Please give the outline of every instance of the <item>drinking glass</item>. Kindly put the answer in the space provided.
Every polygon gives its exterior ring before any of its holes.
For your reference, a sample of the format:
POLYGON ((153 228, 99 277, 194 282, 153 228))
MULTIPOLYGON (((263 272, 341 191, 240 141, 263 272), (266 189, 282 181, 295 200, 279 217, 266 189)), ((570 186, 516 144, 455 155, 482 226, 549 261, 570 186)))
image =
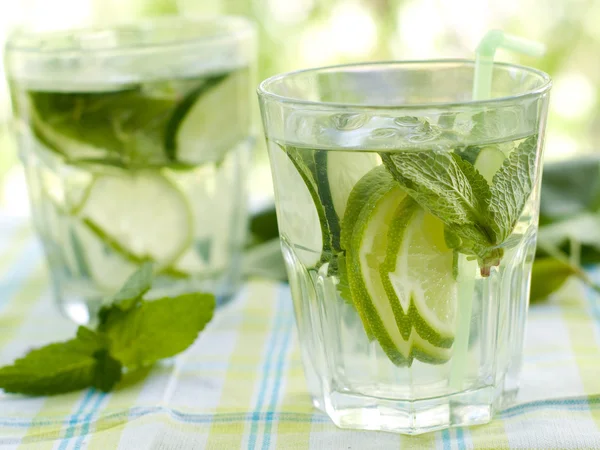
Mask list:
POLYGON ((20 29, 7 39, 6 62, 20 155, 25 168, 34 225, 42 240, 58 304, 65 315, 84 324, 94 317, 103 298, 114 293, 141 263, 151 261, 157 276, 152 294, 159 296, 199 290, 213 292, 222 303, 233 294, 239 277, 240 256, 246 225, 246 178, 249 153, 254 139, 251 124, 251 107, 256 47, 254 26, 245 19, 237 17, 195 18, 169 17, 104 27, 44 32, 20 29))
POLYGON ((515 396, 521 364, 531 269, 535 251, 540 189, 542 149, 551 81, 544 72, 511 64, 494 64, 490 99, 472 101, 474 62, 467 59, 359 64, 307 70, 274 76, 262 82, 258 91, 273 177, 282 250, 288 272, 307 384, 315 406, 325 411, 339 427, 416 434, 452 426, 485 423, 515 396))

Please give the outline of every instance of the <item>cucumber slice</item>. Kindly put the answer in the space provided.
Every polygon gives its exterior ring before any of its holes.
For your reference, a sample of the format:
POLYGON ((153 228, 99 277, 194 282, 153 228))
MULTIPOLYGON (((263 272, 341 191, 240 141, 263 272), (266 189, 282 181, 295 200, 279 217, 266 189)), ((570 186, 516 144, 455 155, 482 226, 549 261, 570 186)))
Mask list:
POLYGON ((80 215, 87 226, 101 241, 130 261, 136 263, 148 260, 155 262, 158 269, 167 266, 182 254, 190 244, 192 233, 192 216, 186 199, 174 185, 159 173, 154 171, 142 171, 118 176, 110 175, 103 175, 95 179, 84 203, 81 207, 80 215))
POLYGON ((294 250, 299 261, 308 268, 315 267, 320 261, 324 250, 327 246, 329 236, 324 224, 326 224, 325 213, 319 197, 316 185, 309 169, 305 166, 302 158, 294 148, 287 148, 287 152, 281 147, 277 145, 270 145, 270 158, 272 167, 277 200, 276 204, 278 224, 281 235, 294 250))
MULTIPOLYGON (((343 224, 343 228, 350 224, 358 206, 363 205, 354 225, 350 239, 346 230, 342 242, 346 249, 347 276, 354 304, 365 327, 366 332, 377 339, 383 350, 395 365, 411 365, 414 358, 431 363, 441 363, 447 361, 451 354, 450 350, 432 344, 411 329, 406 339, 397 321, 398 313, 402 306, 400 302, 389 297, 380 273, 380 269, 387 257, 392 225, 398 209, 406 198, 406 194, 402 191, 397 183, 392 180, 388 183, 373 183, 373 179, 382 178, 372 174, 377 168, 361 180, 351 192, 343 224)), ((409 220, 411 216, 407 213, 402 219, 409 220)), ((448 271, 452 277, 452 265, 448 271)))
POLYGON ((169 159, 187 163, 196 164, 220 161, 231 148, 247 137, 249 133, 250 99, 247 94, 248 86, 248 70, 240 70, 229 74, 216 76, 209 79, 180 103, 173 113, 167 126, 165 137, 165 146, 169 159))
POLYGON ((226 158, 221 165, 207 164, 186 172, 166 173, 187 199, 191 199, 189 207, 192 214, 194 227, 194 243, 171 265, 170 270, 188 275, 200 274, 202 272, 224 270, 230 262, 236 225, 232 219, 236 217, 235 212, 239 196, 236 192, 239 181, 235 176, 236 152, 231 152, 226 158))
POLYGON ((137 265, 124 255, 119 253, 103 236, 99 236, 94 229, 90 228, 84 223, 74 223, 70 229, 70 246, 74 252, 78 269, 81 276, 89 277, 97 288, 107 294, 111 294, 119 289, 136 269, 137 265))
POLYGON ((500 169, 506 157, 505 153, 496 147, 491 146, 489 147, 485 147, 480 150, 475 160, 474 166, 490 185, 496 172, 500 169))
POLYGON ((329 151, 315 151, 315 165, 316 177, 319 195, 324 208, 333 248, 336 252, 340 250, 340 223, 344 216, 349 195, 356 183, 368 172, 375 167, 381 164, 381 159, 377 153, 329 151))

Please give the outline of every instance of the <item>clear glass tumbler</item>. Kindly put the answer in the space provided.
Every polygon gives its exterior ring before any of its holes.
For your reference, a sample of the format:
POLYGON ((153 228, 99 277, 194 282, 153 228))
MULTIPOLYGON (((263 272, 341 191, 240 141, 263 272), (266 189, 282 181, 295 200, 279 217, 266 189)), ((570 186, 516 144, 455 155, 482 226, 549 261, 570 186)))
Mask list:
POLYGON ((109 27, 48 32, 20 29, 9 38, 5 54, 21 160, 25 166, 34 224, 42 239, 59 307, 76 322, 85 323, 94 317, 102 298, 114 292, 142 261, 153 261, 157 276, 155 295, 198 290, 214 292, 222 302, 233 294, 239 275, 241 249, 246 227, 246 181, 249 152, 255 138, 251 125, 256 47, 254 26, 243 18, 227 17, 196 19, 169 17, 109 27))
POLYGON ((461 60, 437 61, 359 64, 302 71, 275 76, 261 83, 258 91, 274 182, 281 243, 291 287, 307 383, 314 403, 340 427, 416 434, 450 426, 488 423, 494 412, 513 398, 518 387, 532 263, 536 244, 543 140, 551 82, 547 75, 531 68, 495 63, 490 100, 472 101, 474 62, 461 60))

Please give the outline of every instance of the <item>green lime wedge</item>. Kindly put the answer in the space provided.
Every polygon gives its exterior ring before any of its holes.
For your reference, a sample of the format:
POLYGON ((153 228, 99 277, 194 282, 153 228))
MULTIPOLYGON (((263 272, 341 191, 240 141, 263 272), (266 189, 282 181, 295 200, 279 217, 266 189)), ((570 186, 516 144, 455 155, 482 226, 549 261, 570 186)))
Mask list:
MULTIPOLYGON (((390 298, 382 279, 380 271, 387 257, 389 246, 394 244, 389 239, 397 212, 407 197, 396 182, 379 168, 375 168, 360 180, 350 194, 348 205, 342 226, 342 245, 346 250, 346 271, 353 302, 363 322, 367 334, 373 336, 393 363, 400 365, 412 364, 414 358, 430 362, 443 362, 450 358, 450 350, 435 345, 429 342, 418 333, 410 329, 406 338, 400 330, 405 327, 404 323, 399 324, 397 320, 402 310, 402 305, 398 299, 390 298), (355 222, 351 232, 347 229, 355 222), (357 217, 355 213, 360 209, 357 217)), ((409 222, 414 214, 407 211, 402 220, 409 222)), ((452 275, 452 257, 448 274, 452 275)))
POLYGON ((444 225, 439 219, 421 209, 412 199, 408 198, 395 211, 388 233, 388 245, 384 262, 380 267, 380 273, 390 302, 401 305, 395 310, 397 322, 403 335, 407 340, 413 331, 436 347, 449 348, 453 345, 457 304, 457 283, 455 279, 455 253, 447 247, 444 235, 444 225))
POLYGON ((79 215, 89 230, 117 253, 134 263, 150 260, 156 263, 158 269, 169 265, 187 249, 192 239, 192 215, 185 197, 177 187, 158 172, 154 171, 141 171, 116 175, 102 175, 95 179, 80 210, 79 215))

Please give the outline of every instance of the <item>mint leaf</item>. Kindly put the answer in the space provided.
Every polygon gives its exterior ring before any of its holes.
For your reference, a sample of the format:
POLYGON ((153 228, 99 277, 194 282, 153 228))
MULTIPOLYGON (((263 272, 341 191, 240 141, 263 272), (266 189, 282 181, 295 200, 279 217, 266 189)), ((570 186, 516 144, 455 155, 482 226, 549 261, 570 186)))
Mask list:
POLYGON ((470 164, 454 153, 429 151, 401 152, 392 155, 382 154, 384 163, 392 175, 421 206, 444 222, 452 232, 463 240, 462 248, 477 256, 495 244, 495 237, 489 223, 490 219, 487 204, 491 196, 490 189, 486 181, 470 164))
POLYGON ((149 262, 145 262, 129 277, 119 291, 112 298, 113 304, 117 305, 122 309, 128 309, 134 305, 130 304, 132 299, 139 299, 150 290, 153 280, 153 263, 149 262))
POLYGON ((584 213, 596 213, 600 206, 600 160, 597 155, 574 158, 570 160, 544 164, 540 208, 540 225, 551 223, 562 220, 571 218, 576 215, 584 213))
POLYGON ((481 221, 485 214, 485 199, 490 197, 489 189, 483 183, 472 187, 468 177, 463 171, 459 161, 463 160, 448 152, 420 151, 414 152, 399 152, 393 155, 383 154, 382 157, 387 168, 394 177, 419 204, 449 224, 466 225, 481 221), (478 187, 483 189, 477 192, 478 187))
POLYGON ((501 243, 511 234, 531 194, 535 177, 537 150, 537 134, 528 138, 517 147, 504 162, 502 166, 494 176, 491 188, 491 196, 489 208, 493 218, 494 227, 498 237, 496 242, 501 243))
POLYGON ((570 276, 579 274, 577 268, 566 262, 552 257, 544 257, 535 260, 532 269, 530 295, 530 302, 534 303, 543 300, 553 293, 559 290, 570 276))
POLYGON ((0 368, 0 388, 7 392, 31 395, 51 395, 74 391, 92 386, 104 391, 110 391, 121 379, 123 366, 134 368, 151 365, 158 360, 176 355, 194 342, 198 334, 212 318, 216 301, 212 294, 190 293, 171 298, 167 297, 154 301, 145 301, 141 298, 152 286, 152 264, 144 264, 127 281, 119 292, 112 297, 112 303, 105 305, 100 312, 100 322, 97 331, 81 326, 77 331, 76 337, 66 342, 54 343, 32 351, 9 366, 0 368))
POLYGON ((475 164, 477 157, 481 151, 481 147, 472 145, 464 147, 460 147, 455 149, 455 153, 459 155, 463 159, 473 165, 475 164))
POLYGON ((167 297, 152 301, 143 301, 128 311, 113 311, 101 328, 106 335, 110 342, 110 353, 126 367, 133 368, 152 364, 161 359, 173 356, 184 350, 194 342, 200 332, 211 319, 215 308, 215 297, 210 294, 190 293, 171 298, 167 297))
POLYGON ((95 377, 97 360, 93 355, 101 349, 102 339, 92 331, 81 326, 78 331, 78 337, 67 341, 48 345, 31 351, 21 358, 16 360, 12 365, 0 368, 0 388, 9 393, 17 393, 29 395, 53 395, 77 390, 91 386, 95 377))
POLYGON ((498 108, 480 112, 472 116, 471 121, 473 122, 473 126, 469 134, 469 139, 473 141, 488 141, 499 136, 510 136, 516 134, 525 118, 521 110, 513 107, 508 108, 496 109, 498 108))
POLYGON ((134 307, 137 303, 141 301, 143 295, 149 291, 152 285, 153 279, 153 264, 150 262, 145 262, 129 277, 119 291, 113 296, 107 300, 98 313, 100 325, 104 324, 113 310, 117 309, 121 311, 126 311, 134 307))
POLYGON ((112 357, 108 351, 109 350, 103 348, 95 352, 93 356, 96 361, 95 369, 93 375, 92 386, 105 392, 111 391, 116 384, 121 380, 122 374, 122 366, 120 362, 112 357))

